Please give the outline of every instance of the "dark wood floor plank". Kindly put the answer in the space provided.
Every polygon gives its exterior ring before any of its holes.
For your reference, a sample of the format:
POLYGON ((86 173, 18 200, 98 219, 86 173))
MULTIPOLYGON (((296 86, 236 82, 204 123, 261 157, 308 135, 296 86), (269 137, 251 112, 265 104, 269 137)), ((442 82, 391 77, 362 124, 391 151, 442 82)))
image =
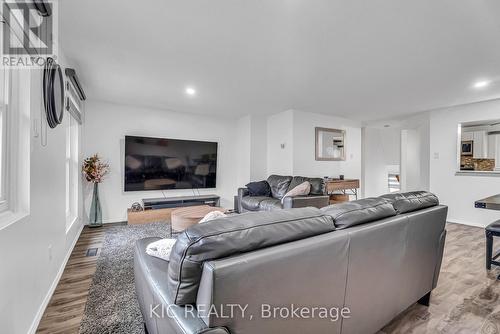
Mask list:
POLYGON ((85 306, 88 296, 89 288, 96 269, 96 265, 99 253, 95 256, 87 258, 86 253, 89 248, 101 248, 104 238, 105 232, 110 226, 106 225, 100 228, 94 228, 84 227, 84 228, 70 257, 56 289, 45 311, 36 333, 45 334, 70 334, 79 332, 80 323, 83 317, 85 306))

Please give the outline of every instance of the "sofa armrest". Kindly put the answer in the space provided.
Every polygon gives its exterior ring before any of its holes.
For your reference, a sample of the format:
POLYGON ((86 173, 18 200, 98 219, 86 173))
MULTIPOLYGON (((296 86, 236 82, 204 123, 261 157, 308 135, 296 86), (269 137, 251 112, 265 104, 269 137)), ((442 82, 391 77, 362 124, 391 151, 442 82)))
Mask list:
POLYGON ((230 334, 229 330, 223 327, 208 327, 203 319, 200 315, 195 306, 183 306, 175 305, 168 297, 168 285, 165 276, 167 274, 169 262, 147 255, 146 250, 147 246, 152 242, 159 240, 159 238, 144 238, 136 242, 134 250, 134 281, 136 294, 140 310, 143 316, 143 319, 150 334, 168 333, 175 334, 230 334))
POLYGON ((311 207, 321 208, 329 205, 329 195, 324 195, 322 196, 307 196, 285 197, 283 200, 283 208, 286 209, 292 208, 311 207))
POLYGON ((249 196, 249 192, 248 188, 238 188, 237 205, 237 207, 238 213, 242 213, 244 211, 242 205, 242 198, 248 196, 249 196))
POLYGON ((437 257, 438 261, 437 261, 434 273, 433 284, 432 289, 436 288, 441 268, 443 255, 447 231, 443 230, 440 237, 437 257))

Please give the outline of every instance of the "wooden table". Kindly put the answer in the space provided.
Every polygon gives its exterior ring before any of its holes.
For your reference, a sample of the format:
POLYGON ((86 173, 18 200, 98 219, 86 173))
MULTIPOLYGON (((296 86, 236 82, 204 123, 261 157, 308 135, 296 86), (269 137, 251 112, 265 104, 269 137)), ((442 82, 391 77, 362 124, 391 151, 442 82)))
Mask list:
POLYGON ((349 201, 349 196, 352 195, 358 200, 358 190, 360 187, 360 183, 359 179, 343 179, 345 180, 337 179, 326 179, 325 182, 325 189, 327 194, 330 195, 330 200, 331 204, 340 202, 349 201))
POLYGON ((137 211, 133 211, 130 209, 127 210, 127 220, 129 225, 142 224, 157 222, 169 222, 171 218, 171 212, 176 208, 166 208, 162 209, 152 210, 137 211))
MULTIPOLYGON (((500 235, 492 230, 489 230, 489 226, 485 229, 486 239, 486 266, 488 270, 491 269, 492 264, 500 266, 500 262, 495 260, 500 257, 500 252, 493 256, 493 236, 500 237, 500 235)), ((494 210, 500 211, 500 194, 498 194, 493 196, 482 199, 475 202, 475 208, 494 210)), ((500 274, 496 279, 500 280, 500 274)))
POLYGON ((479 200, 475 202, 475 207, 477 208, 493 210, 500 210, 500 194, 499 194, 483 199, 479 200))
POLYGON ((200 206, 194 206, 178 208, 171 212, 171 218, 172 230, 178 232, 182 231, 191 226, 195 225, 204 217, 209 213, 214 211, 225 212, 226 210, 222 208, 205 205, 200 206))

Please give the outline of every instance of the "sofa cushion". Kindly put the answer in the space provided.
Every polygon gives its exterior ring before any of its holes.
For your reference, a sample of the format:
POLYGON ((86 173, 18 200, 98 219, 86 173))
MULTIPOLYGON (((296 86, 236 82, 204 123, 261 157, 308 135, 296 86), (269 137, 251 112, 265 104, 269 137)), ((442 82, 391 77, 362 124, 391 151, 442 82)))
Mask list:
POLYGON ((288 190, 292 177, 290 176, 289 176, 272 175, 268 177, 267 181, 271 187, 272 197, 279 199, 280 199, 285 195, 288 190))
POLYGON ((273 198, 267 198, 260 202, 259 207, 260 211, 266 211, 279 210, 283 208, 282 205, 281 200, 273 198))
POLYGON ((251 196, 262 196, 271 197, 271 189, 267 181, 263 180, 265 181, 253 182, 249 183, 245 186, 248 188, 250 197, 251 196))
POLYGON ((241 200, 241 204, 244 209, 251 211, 258 211, 261 201, 268 199, 270 199, 270 197, 262 196, 243 196, 241 200))
POLYGON ((311 178, 299 176, 294 176, 292 179, 288 190, 290 190, 294 188, 300 184, 306 181, 308 181, 311 185, 310 195, 324 195, 324 180, 321 178, 311 178))
POLYGON ((337 229, 342 229, 382 219, 393 216, 397 214, 392 204, 388 200, 381 198, 368 198, 365 199, 331 205, 321 209, 325 215, 331 216, 337 229))
POLYGON ((168 270, 169 297, 177 305, 195 304, 204 262, 294 241, 334 231, 335 227, 331 218, 322 214, 321 210, 314 208, 299 208, 301 209, 281 210, 269 212, 247 213, 214 220, 200 225, 196 225, 186 230, 179 235, 171 254, 168 270))
POLYGON ((391 203, 398 214, 401 214, 431 207, 439 205, 439 200, 436 195, 426 191, 416 191, 412 192, 402 193, 387 194, 380 197, 387 200, 391 203))
POLYGON ((284 196, 281 200, 282 204, 286 197, 306 196, 308 196, 310 192, 311 188, 311 184, 307 181, 304 182, 298 185, 293 188, 288 188, 290 189, 284 196))

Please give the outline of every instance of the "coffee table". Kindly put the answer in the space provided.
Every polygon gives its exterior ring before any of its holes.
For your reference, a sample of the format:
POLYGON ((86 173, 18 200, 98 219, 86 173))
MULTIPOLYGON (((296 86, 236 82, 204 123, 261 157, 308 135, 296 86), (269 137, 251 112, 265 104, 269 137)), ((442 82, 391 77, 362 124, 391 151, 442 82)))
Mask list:
POLYGON ((179 232, 183 231, 189 227, 197 224, 203 217, 209 213, 215 211, 224 212, 227 210, 219 207, 210 206, 206 205, 200 206, 194 206, 178 208, 173 210, 171 214, 171 219, 172 231, 179 232))

